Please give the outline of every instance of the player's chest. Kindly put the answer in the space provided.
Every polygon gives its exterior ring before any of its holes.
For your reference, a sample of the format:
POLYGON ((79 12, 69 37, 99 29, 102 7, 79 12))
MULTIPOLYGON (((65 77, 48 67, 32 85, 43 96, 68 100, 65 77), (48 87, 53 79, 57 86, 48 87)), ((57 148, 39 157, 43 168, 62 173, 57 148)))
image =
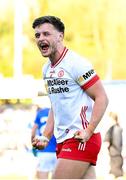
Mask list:
POLYGON ((71 88, 71 86, 72 88, 74 84, 75 86, 75 82, 74 80, 71 76, 69 71, 64 68, 48 68, 48 70, 47 70, 44 78, 45 82, 45 85, 47 90, 49 94, 56 93, 66 92, 70 92, 71 88))
POLYGON ((46 72, 46 79, 57 78, 69 78, 69 75, 65 69, 61 67, 57 68, 53 68, 49 67, 46 72))

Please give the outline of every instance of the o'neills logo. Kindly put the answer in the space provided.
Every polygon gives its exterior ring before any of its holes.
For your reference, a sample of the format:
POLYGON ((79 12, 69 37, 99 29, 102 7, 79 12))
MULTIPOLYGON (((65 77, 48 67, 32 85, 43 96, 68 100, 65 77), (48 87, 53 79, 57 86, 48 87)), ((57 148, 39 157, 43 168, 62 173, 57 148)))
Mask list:
POLYGON ((72 152, 73 151, 69 148, 62 148, 62 151, 68 152, 72 152))
POLYGON ((60 93, 69 92, 68 84, 68 80, 60 79, 55 79, 51 80, 47 80, 48 93, 51 94, 56 93, 60 93))

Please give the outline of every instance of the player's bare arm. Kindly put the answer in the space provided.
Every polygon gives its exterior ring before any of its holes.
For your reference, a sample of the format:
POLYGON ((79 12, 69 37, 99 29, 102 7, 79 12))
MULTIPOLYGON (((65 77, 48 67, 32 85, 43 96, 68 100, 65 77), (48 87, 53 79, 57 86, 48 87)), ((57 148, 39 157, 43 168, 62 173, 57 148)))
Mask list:
POLYGON ((33 127, 32 126, 31 135, 31 143, 35 137, 37 128, 38 127, 35 123, 33 127))
POLYGON ((50 110, 47 122, 42 136, 38 137, 38 136, 35 137, 32 142, 32 146, 38 149, 43 149, 47 146, 49 141, 53 134, 54 126, 53 112, 51 108, 50 110))
POLYGON ((98 80, 95 84, 86 90, 86 93, 92 98, 94 102, 93 109, 90 121, 88 126, 86 130, 78 131, 74 134, 75 138, 79 139, 83 142, 87 141, 91 136, 94 132, 97 126, 101 120, 107 107, 108 103, 108 99, 106 93, 102 84, 100 80, 98 80))
POLYGON ((54 129, 54 120, 52 107, 49 112, 48 120, 47 121, 46 126, 44 130, 43 135, 47 137, 49 139, 52 137, 54 129))

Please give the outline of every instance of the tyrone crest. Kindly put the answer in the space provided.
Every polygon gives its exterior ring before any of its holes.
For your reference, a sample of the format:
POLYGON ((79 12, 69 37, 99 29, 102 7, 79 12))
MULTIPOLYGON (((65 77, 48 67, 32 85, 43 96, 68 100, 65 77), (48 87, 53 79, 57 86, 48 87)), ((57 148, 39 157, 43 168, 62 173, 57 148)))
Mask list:
POLYGON ((65 71, 61 70, 58 72, 58 77, 63 77, 64 76, 64 72, 65 71))

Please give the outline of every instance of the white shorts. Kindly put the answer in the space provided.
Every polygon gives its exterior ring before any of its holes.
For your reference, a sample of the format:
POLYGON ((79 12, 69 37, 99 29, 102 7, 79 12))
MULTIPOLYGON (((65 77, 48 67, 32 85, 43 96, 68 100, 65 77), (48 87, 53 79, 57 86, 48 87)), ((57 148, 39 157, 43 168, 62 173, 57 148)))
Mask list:
POLYGON ((54 170, 56 163, 57 160, 56 153, 52 153, 48 152, 50 153, 46 152, 38 152, 37 155, 38 160, 37 167, 37 171, 49 172, 54 170))

